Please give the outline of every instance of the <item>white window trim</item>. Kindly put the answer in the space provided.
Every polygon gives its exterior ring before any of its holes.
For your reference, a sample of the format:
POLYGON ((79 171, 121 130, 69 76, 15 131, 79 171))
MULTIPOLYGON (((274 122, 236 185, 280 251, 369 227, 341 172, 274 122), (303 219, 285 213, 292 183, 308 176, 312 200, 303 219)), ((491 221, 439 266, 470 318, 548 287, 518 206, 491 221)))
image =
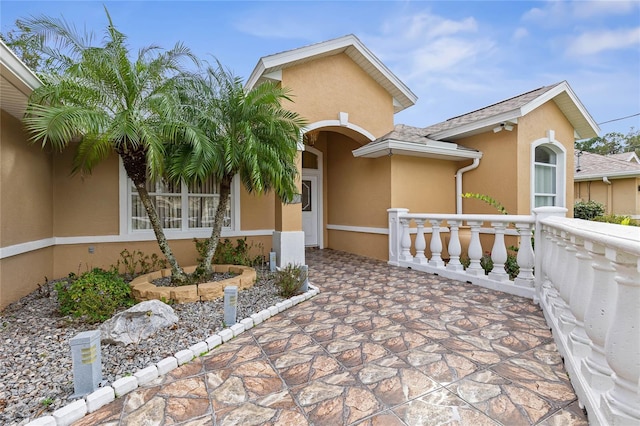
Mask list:
MULTIPOLYGON (((152 229, 144 230, 132 230, 129 214, 131 208, 131 199, 129 191, 129 187, 128 178, 121 159, 119 157, 119 235, 136 235, 142 237, 154 234, 152 229)), ((240 216, 240 180, 236 175, 232 181, 231 190, 231 195, 232 207, 231 227, 223 228, 222 236, 235 233, 241 230, 240 216)), ((184 230, 168 229, 164 231, 167 238, 172 239, 202 238, 210 236, 212 228, 197 228, 184 230)))
POLYGON ((317 156, 317 169, 302 169, 302 180, 306 176, 317 176, 317 186, 316 190, 317 194, 317 208, 318 212, 317 221, 317 241, 319 249, 324 249, 324 210, 323 175, 323 169, 324 165, 323 160, 323 153, 319 150, 310 146, 304 146, 304 150, 308 151, 317 156))
POLYGON ((535 151, 538 146, 547 145, 556 155, 556 206, 566 208, 566 193, 567 153, 566 149, 560 142, 555 139, 555 130, 547 130, 547 137, 538 139, 532 142, 531 146, 530 159, 530 210, 533 210, 535 203, 535 151))

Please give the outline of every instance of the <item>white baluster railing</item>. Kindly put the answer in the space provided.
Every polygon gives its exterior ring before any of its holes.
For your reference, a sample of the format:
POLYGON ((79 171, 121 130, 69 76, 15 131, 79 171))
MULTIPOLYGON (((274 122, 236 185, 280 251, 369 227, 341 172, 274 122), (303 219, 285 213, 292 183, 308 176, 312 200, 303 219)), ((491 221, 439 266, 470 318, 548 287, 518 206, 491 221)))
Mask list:
POLYGON ((564 218, 567 209, 546 207, 535 209, 532 216, 490 215, 414 214, 405 209, 389 209, 389 264, 407 267, 534 299, 542 308, 581 405, 587 409, 591 425, 640 425, 640 228, 564 218), (507 242, 518 242, 517 262, 520 270, 514 281, 510 280, 503 268, 507 258, 507 242), (491 248, 493 270, 489 272, 482 243, 491 248), (449 241, 443 254, 442 237, 448 233, 449 241), (428 251, 425 234, 432 236, 428 251), (535 239, 535 251, 530 239, 533 231, 535 239), (417 235, 412 248, 411 234, 417 235), (431 224, 431 228, 424 228, 425 223, 431 224), (461 262, 465 252, 467 259, 461 262))

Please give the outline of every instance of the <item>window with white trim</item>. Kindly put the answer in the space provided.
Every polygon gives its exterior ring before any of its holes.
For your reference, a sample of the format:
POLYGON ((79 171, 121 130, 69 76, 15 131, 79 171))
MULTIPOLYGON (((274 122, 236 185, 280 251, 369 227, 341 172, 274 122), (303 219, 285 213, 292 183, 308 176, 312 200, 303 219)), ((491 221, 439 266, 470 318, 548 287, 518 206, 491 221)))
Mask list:
POLYGON ((558 154, 548 146, 544 145, 540 145, 535 148, 534 173, 534 207, 549 206, 557 206, 559 198, 558 189, 561 185, 558 185, 558 154))
MULTIPOLYGON (((212 227, 219 200, 219 186, 213 177, 205 182, 187 184, 183 182, 179 184, 171 183, 163 179, 155 182, 147 181, 146 187, 158 213, 161 224, 165 230, 185 231, 212 227)), ((128 217, 131 231, 147 230, 152 228, 145 209, 131 180, 128 179, 128 194, 130 208, 128 212, 128 217)), ((230 196, 229 206, 224 218, 223 229, 230 229, 232 225, 232 201, 230 196)))

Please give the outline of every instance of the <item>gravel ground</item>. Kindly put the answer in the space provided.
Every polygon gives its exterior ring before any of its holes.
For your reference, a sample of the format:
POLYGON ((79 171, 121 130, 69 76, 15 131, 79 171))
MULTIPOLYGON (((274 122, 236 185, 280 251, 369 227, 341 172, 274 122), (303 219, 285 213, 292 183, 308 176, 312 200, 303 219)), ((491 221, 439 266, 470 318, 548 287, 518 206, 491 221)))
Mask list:
MULTIPOLYGON (((56 293, 52 282, 7 307, 0 315, 0 425, 22 425, 40 416, 48 414, 72 401, 68 398, 73 392, 73 375, 69 339, 80 332, 97 329, 99 324, 85 324, 59 314, 56 293)), ((172 306, 180 320, 175 327, 163 331, 137 345, 120 346, 102 344, 103 379, 111 383, 126 374, 130 374, 205 339, 223 328, 223 304, 221 300, 207 302, 200 302, 172 306)), ((238 320, 245 318, 283 300, 272 280, 265 274, 258 273, 259 278, 254 287, 240 292, 238 299, 238 320)))

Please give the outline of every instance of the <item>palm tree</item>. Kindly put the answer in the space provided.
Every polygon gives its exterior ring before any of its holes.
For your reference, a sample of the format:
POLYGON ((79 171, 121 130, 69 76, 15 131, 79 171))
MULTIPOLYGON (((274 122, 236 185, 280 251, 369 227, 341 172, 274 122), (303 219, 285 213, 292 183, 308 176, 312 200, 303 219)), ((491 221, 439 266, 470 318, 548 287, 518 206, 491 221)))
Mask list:
POLYGON ((250 90, 244 88, 241 80, 218 64, 216 68, 208 67, 198 86, 190 93, 193 123, 207 138, 203 141, 193 139, 196 143, 176 145, 168 159, 168 174, 174 179, 182 179, 188 182, 202 182, 213 176, 219 184, 219 200, 215 212, 212 232, 206 246, 206 253, 197 268, 204 273, 211 273, 211 262, 219 241, 225 213, 228 207, 232 180, 236 174, 248 192, 259 194, 272 190, 285 202, 292 201, 297 192, 296 179, 298 174, 296 164, 297 146, 304 123, 298 114, 282 108, 282 101, 292 101, 288 90, 271 83, 264 83, 250 90))
POLYGON ((167 143, 179 139, 187 142, 197 138, 197 130, 193 129, 182 119, 184 112, 178 90, 189 77, 181 63, 186 59, 197 65, 197 60, 185 46, 178 44, 172 49, 165 51, 153 45, 140 50, 134 60, 126 44, 126 36, 117 30, 105 8, 108 24, 103 44, 98 47, 90 46, 90 38, 79 34, 66 21, 47 17, 35 18, 29 21, 30 28, 57 43, 58 50, 48 52, 57 60, 59 72, 40 75, 44 84, 31 93, 24 119, 25 126, 31 134, 31 140, 59 151, 66 149, 73 142, 78 142, 72 172, 90 173, 94 166, 114 152, 121 158, 128 177, 132 180, 147 213, 158 243, 171 268, 174 281, 184 281, 185 274, 178 264, 165 236, 155 207, 146 187, 147 179, 157 180, 164 172, 164 157, 167 143))

